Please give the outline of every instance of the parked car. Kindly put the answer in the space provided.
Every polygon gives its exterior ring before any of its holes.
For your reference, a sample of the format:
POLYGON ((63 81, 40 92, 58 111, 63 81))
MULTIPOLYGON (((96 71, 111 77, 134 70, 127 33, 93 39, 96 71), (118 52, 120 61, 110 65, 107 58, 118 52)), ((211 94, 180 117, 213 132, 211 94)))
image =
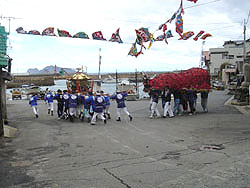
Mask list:
POLYGON ((17 99, 22 99, 22 93, 21 89, 17 88, 15 88, 11 91, 12 95, 12 100, 17 99))
POLYGON ((217 80, 213 81, 212 81, 211 85, 213 89, 218 90, 224 90, 225 88, 223 83, 217 80))

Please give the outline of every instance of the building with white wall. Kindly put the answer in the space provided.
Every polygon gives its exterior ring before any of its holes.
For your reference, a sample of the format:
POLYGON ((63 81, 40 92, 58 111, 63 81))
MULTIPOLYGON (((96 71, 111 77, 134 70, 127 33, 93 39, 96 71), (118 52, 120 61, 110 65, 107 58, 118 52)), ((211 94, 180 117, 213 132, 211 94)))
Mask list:
MULTIPOLYGON (((224 63, 228 63, 234 65, 238 70, 241 74, 243 71, 243 44, 244 44, 243 40, 238 40, 236 41, 225 41, 223 47, 224 48, 211 48, 209 49, 210 61, 209 70, 210 68, 210 74, 213 78, 213 76, 218 76, 218 74, 220 70, 220 66, 224 63)), ((250 39, 249 39, 247 40, 246 41, 246 53, 249 59, 250 55, 250 39)))

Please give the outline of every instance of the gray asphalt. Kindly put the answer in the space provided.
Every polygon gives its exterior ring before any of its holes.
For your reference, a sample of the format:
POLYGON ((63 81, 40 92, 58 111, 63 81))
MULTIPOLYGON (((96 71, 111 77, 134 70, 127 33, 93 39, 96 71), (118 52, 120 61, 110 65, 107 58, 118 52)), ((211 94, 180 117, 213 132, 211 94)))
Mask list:
MULTIPOLYGON (((199 188, 208 187, 215 188, 219 187, 232 188, 250 188, 250 115, 240 113, 236 108, 224 104, 230 97, 226 91, 213 91, 209 97, 209 113, 201 113, 200 103, 197 104, 198 114, 191 116, 187 115, 163 119, 149 119, 149 100, 135 101, 127 101, 127 106, 133 117, 132 123, 123 113, 121 122, 115 122, 116 103, 112 102, 111 107, 112 117, 105 126, 100 120, 95 127, 85 122, 76 121, 72 123, 64 120, 58 120, 56 116, 48 116, 46 104, 39 100, 39 119, 35 118, 27 101, 8 101, 8 111, 9 125, 18 128, 18 134, 14 139, 0 138, 0 187, 6 188, 10 187, 47 188, 164 188, 199 188), (207 147, 214 144, 221 146, 220 150, 207 147)), ((162 114, 162 108, 158 104, 158 109, 162 114)))

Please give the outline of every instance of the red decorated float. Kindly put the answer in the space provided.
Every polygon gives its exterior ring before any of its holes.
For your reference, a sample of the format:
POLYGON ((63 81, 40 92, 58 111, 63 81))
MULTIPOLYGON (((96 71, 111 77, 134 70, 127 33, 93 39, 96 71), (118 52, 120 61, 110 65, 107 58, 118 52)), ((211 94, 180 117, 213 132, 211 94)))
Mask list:
POLYGON ((187 70, 180 73, 164 73, 159 75, 152 79, 150 79, 145 76, 144 79, 144 91, 148 93, 151 89, 160 90, 164 89, 167 85, 168 86, 173 89, 194 88, 192 89, 201 90, 209 90, 210 88, 210 76, 206 69, 199 68, 192 68, 187 70))

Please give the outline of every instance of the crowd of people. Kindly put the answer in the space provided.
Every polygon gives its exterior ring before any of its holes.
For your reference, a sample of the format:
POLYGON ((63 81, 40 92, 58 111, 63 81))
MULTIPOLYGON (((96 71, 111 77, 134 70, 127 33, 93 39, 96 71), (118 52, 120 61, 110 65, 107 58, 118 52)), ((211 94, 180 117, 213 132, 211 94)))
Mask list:
MULTIPOLYGON (((91 92, 72 92, 70 95, 67 90, 62 91, 59 89, 56 94, 54 94, 48 90, 45 96, 44 101, 48 106, 48 114, 53 116, 54 108, 54 101, 57 100, 57 113, 58 119, 69 119, 72 123, 77 118, 83 121, 85 120, 92 125, 96 125, 96 118, 102 119, 105 125, 107 123, 107 119, 111 119, 109 108, 111 103, 110 104, 110 100, 115 100, 117 103, 117 121, 121 121, 121 110, 127 115, 130 121, 133 119, 127 108, 125 103, 125 99, 128 94, 127 92, 121 92, 119 91, 115 94, 111 96, 107 94, 102 91, 98 91, 94 94, 91 92)), ((207 103, 209 90, 204 90, 198 91, 192 88, 184 88, 179 90, 170 88, 167 86, 162 90, 157 90, 151 89, 149 93, 150 99, 150 118, 164 118, 168 117, 171 118, 177 115, 181 115, 186 114, 192 115, 196 113, 197 93, 200 93, 201 101, 201 105, 204 112, 208 112, 207 103), (159 100, 161 97, 163 112, 162 116, 159 112, 157 107, 159 100), (171 103, 172 95, 174 99, 174 104, 172 109, 171 103)), ((30 99, 29 103, 33 109, 35 115, 38 119, 37 97, 34 94, 30 99)))
POLYGON ((199 91, 192 88, 175 89, 171 89, 167 86, 162 90, 164 91, 158 90, 150 90, 149 94, 150 96, 150 112, 151 110, 150 118, 152 118, 157 117, 157 118, 161 117, 166 118, 167 116, 170 118, 174 117, 176 115, 180 115, 187 114, 192 115, 196 113, 197 95, 197 93, 200 93, 201 101, 201 105, 204 112, 208 112, 207 103, 209 90, 201 90, 199 91), (161 116, 157 108, 158 103, 160 97, 162 100, 163 116, 161 116), (173 110, 171 106, 171 105, 172 95, 174 99, 174 103, 173 110))
MULTIPOLYGON (((61 91, 60 89, 54 94, 48 90, 44 98, 44 102, 48 105, 48 114, 52 116, 54 115, 54 101, 57 100, 57 113, 58 119, 69 119, 72 123, 77 118, 83 121, 85 120, 92 125, 95 125, 97 117, 103 120, 104 124, 107 124, 107 119, 111 119, 109 108, 111 103, 110 104, 110 100, 116 100, 117 104, 117 121, 121 121, 121 115, 120 111, 123 110, 128 116, 130 121, 132 121, 132 117, 128 111, 125 103, 125 99, 128 94, 127 93, 118 91, 115 95, 110 96, 102 91, 96 91, 95 95, 91 92, 77 92, 72 91, 71 95, 67 90, 61 91)), ((35 94, 29 100, 30 107, 31 106, 37 119, 39 117, 38 114, 37 102, 38 98, 35 94)))

